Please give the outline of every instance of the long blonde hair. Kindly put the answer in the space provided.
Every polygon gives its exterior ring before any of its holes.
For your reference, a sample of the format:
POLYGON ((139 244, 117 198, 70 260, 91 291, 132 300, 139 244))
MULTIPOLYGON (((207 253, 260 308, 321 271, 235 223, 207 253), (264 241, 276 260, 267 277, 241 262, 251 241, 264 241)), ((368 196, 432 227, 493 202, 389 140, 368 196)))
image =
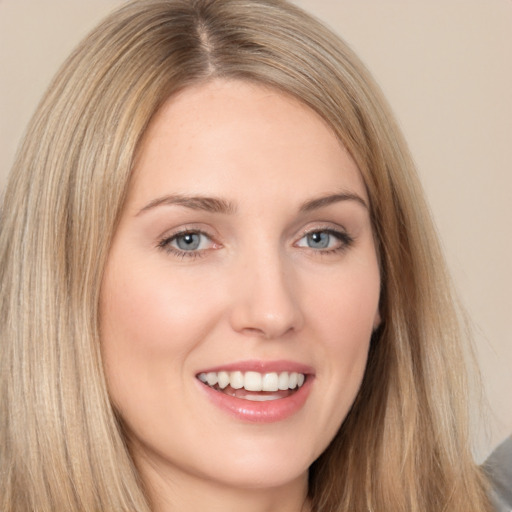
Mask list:
POLYGON ((354 406, 327 451, 311 466, 309 494, 315 512, 391 512, 486 511, 485 484, 469 453, 463 349, 451 292, 436 238, 407 147, 376 84, 351 50, 325 27, 289 3, 277 0, 148 0, 128 3, 91 33, 61 68, 34 116, 12 172, 3 204, 0 239, 0 333, 1 337, 0 414, 0 507, 2 511, 150 511, 143 485, 126 448, 121 427, 110 404, 102 369, 98 323, 98 301, 103 269, 128 186, 137 147, 155 112, 170 95, 192 84, 219 77, 262 83, 299 98, 327 121, 358 164, 368 190, 383 279, 381 306, 382 324, 372 341, 367 371, 354 406))

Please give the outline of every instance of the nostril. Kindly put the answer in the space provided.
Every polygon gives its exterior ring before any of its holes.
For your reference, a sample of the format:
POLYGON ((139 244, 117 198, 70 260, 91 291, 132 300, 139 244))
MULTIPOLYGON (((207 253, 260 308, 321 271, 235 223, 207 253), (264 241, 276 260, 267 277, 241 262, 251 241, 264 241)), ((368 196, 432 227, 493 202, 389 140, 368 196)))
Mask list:
POLYGON ((247 327, 240 330, 241 333, 249 336, 258 337, 268 340, 273 339, 281 338, 294 330, 293 326, 284 329, 278 328, 263 328, 247 327))

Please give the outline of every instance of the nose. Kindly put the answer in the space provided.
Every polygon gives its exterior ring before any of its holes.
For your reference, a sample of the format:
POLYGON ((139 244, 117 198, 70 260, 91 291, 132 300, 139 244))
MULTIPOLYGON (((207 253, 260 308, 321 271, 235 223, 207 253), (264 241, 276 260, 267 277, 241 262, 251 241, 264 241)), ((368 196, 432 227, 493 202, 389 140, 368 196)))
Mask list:
POLYGON ((240 264, 239 270, 234 277, 234 289, 231 316, 231 324, 233 329, 238 332, 249 335, 259 336, 266 339, 278 339, 291 332, 301 330, 304 320, 303 313, 300 306, 296 283, 293 270, 290 265, 278 255, 270 255, 254 255, 240 264))

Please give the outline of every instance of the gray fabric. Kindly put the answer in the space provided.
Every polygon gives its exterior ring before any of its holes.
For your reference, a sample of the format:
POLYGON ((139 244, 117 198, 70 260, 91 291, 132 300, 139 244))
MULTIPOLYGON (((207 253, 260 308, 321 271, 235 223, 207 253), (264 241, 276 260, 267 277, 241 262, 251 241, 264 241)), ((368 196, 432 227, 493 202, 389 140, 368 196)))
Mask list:
POLYGON ((512 435, 496 448, 486 461, 483 467, 486 473, 490 479, 493 486, 491 497, 495 506, 496 512, 512 512, 512 435))

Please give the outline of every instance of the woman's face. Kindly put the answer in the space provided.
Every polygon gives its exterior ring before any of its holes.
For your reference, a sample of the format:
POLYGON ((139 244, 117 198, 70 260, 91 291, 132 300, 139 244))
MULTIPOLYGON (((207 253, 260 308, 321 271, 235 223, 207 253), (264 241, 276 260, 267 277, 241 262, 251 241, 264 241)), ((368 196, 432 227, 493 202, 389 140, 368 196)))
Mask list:
POLYGON ((137 160, 133 180, 108 259, 101 295, 102 350, 111 399, 124 421, 135 460, 143 472, 176 482, 192 478, 213 485, 250 488, 276 488, 305 483, 308 467, 329 444, 349 411, 362 381, 372 330, 377 326, 380 279, 365 187, 355 163, 320 117, 301 103, 274 90, 238 81, 217 81, 186 89, 165 103, 148 129, 137 160))

